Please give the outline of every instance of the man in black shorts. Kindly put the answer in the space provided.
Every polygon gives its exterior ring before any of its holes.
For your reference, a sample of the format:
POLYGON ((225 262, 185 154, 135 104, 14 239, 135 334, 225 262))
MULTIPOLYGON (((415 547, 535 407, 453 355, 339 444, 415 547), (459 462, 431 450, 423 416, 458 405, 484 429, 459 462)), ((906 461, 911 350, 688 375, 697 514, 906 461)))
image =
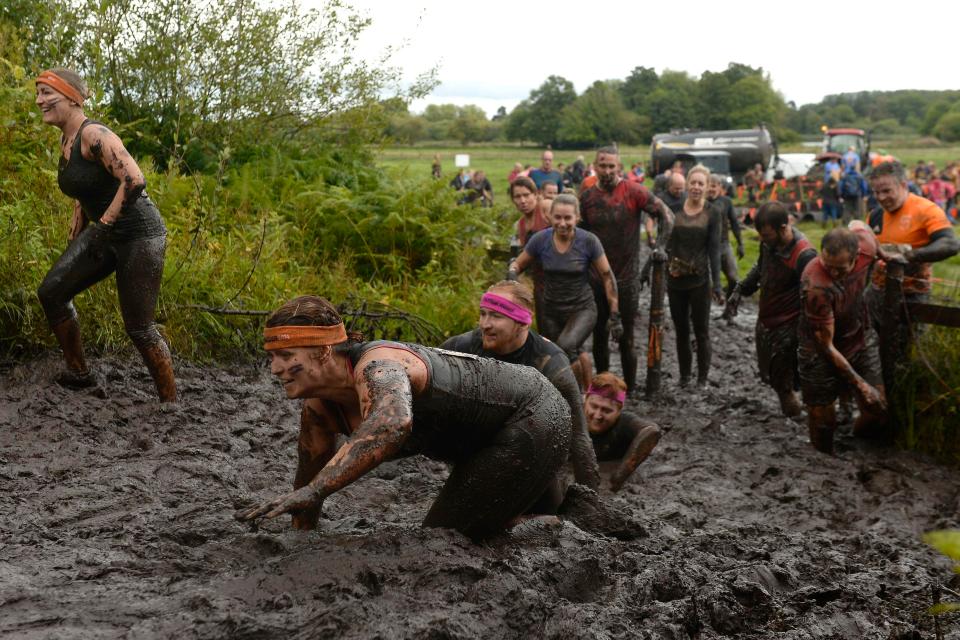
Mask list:
POLYGON ((760 255, 757 262, 744 279, 729 296, 725 313, 735 314, 742 296, 750 296, 760 289, 759 309, 756 327, 756 349, 760 378, 777 392, 783 414, 792 418, 801 414, 802 407, 796 391, 799 385, 797 369, 798 325, 801 313, 800 278, 807 264, 816 257, 816 250, 801 232, 789 225, 789 213, 780 202, 767 202, 756 213, 756 227, 761 239, 760 255))
POLYGON ((811 444, 819 451, 832 454, 836 421, 835 402, 841 392, 851 389, 862 413, 854 424, 854 435, 867 435, 870 428, 886 421, 887 405, 881 373, 877 336, 870 325, 864 296, 871 271, 878 257, 888 262, 903 258, 883 252, 870 228, 861 221, 852 221, 849 229, 841 227, 831 230, 822 239, 821 255, 810 261, 801 276, 802 314, 798 359, 801 388, 807 411, 811 444))
MULTIPOLYGON (((636 388, 637 357, 635 352, 634 325, 639 306, 641 233, 644 212, 658 220, 659 228, 652 257, 656 261, 666 261, 665 247, 673 227, 674 216, 669 207, 638 183, 623 180, 617 171, 620 164, 619 151, 614 147, 603 147, 597 151, 594 165, 598 178, 596 184, 584 190, 581 196, 581 226, 595 234, 599 238, 613 270, 618 285, 619 311, 623 327, 623 334, 619 344, 623 372, 629 393, 636 388)), ((598 315, 593 337, 594 364, 598 372, 609 370, 608 320, 611 316, 603 288, 594 286, 598 315)))

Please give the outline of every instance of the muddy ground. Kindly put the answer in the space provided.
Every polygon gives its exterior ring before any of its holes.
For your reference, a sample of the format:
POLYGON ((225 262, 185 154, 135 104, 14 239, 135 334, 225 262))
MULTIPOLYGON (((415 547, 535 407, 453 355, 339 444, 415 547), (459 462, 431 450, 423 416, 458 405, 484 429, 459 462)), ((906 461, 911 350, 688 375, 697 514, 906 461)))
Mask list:
MULTIPOLYGON (((752 317, 744 314, 733 328, 714 321, 715 362, 709 391, 678 392, 672 334, 665 345, 665 393, 657 403, 631 401, 632 408, 658 422, 666 432, 658 448, 619 494, 605 498, 641 523, 644 535, 630 542, 604 538, 566 523, 522 540, 476 546, 456 533, 417 526, 445 477, 446 466, 419 457, 386 465, 328 500, 318 532, 293 533, 285 520, 266 523, 257 530, 233 520, 234 509, 286 490, 293 476, 298 404, 287 400, 263 368, 214 368, 177 364, 182 402, 157 410, 149 378, 138 363, 120 358, 96 358, 106 395, 62 390, 50 381, 57 364, 55 354, 8 369, 0 378, 0 637, 23 638, 790 638, 936 638, 930 585, 951 583, 950 563, 919 540, 924 530, 958 526, 958 473, 923 458, 850 438, 846 427, 833 458, 812 451, 802 424, 779 417, 773 395, 759 384, 753 361, 752 317)), ((960 638, 955 617, 940 617, 943 637, 960 638)))

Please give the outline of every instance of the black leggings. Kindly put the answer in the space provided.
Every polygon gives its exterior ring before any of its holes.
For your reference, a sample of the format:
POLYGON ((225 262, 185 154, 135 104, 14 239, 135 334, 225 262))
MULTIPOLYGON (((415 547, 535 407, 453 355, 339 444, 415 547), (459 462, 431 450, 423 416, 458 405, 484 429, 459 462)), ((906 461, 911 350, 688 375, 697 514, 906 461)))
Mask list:
POLYGON ((675 329, 678 358, 681 379, 688 379, 691 373, 692 363, 692 355, 690 337, 690 325, 692 321, 697 347, 698 381, 705 382, 708 376, 712 353, 709 332, 711 297, 709 282, 705 282, 702 286, 691 289, 668 289, 668 293, 670 310, 675 329))
POLYGON ((487 445, 463 460, 455 463, 448 479, 424 520, 424 526, 456 529, 474 540, 481 540, 504 530, 511 520, 524 513, 542 496, 557 476, 567 458, 570 440, 569 407, 559 394, 544 394, 515 413, 487 445))
POLYGON ((166 240, 165 235, 122 242, 112 241, 109 231, 88 225, 69 245, 47 274, 38 291, 38 296, 51 327, 77 316, 72 300, 76 295, 115 272, 121 312, 127 333, 138 348, 146 347, 163 341, 154 324, 155 308, 162 278, 166 240))
MULTIPOLYGON (((639 286, 635 284, 626 285, 618 283, 618 305, 623 327, 623 335, 619 343, 619 350, 624 377, 629 391, 636 387, 637 367, 637 357, 635 347, 635 333, 634 328, 639 308, 639 286)), ((602 284, 594 287, 594 295, 598 311, 597 321, 593 334, 593 356, 597 372, 609 371, 610 350, 607 324, 609 317, 609 307, 602 284)))
POLYGON ((594 329, 598 316, 596 304, 591 300, 588 304, 574 311, 558 310, 545 301, 538 324, 542 335, 557 344, 566 354, 571 363, 577 360, 580 348, 594 329))

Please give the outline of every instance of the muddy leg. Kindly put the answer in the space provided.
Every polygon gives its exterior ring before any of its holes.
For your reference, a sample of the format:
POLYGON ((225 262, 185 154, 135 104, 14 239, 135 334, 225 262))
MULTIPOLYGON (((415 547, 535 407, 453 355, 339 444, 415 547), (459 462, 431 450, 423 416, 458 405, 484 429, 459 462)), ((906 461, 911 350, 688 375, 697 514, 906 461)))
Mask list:
POLYGON ((585 352, 580 352, 577 361, 572 364, 571 368, 582 392, 590 386, 592 378, 592 366, 589 354, 585 352))
POLYGON ((172 366, 172 359, 166 342, 162 338, 155 342, 148 344, 135 343, 153 380, 161 402, 175 402, 177 397, 176 386, 172 366))
POLYGON ((808 423, 810 441, 816 450, 829 454, 833 454, 833 438, 836 426, 836 418, 834 404, 825 405, 807 405, 808 423))
POLYGON ((52 330, 56 337, 63 353, 66 366, 66 370, 57 376, 56 381, 63 386, 70 388, 82 388, 95 386, 96 382, 95 378, 89 370, 85 361, 79 323, 76 317, 71 317, 53 326, 52 330))
POLYGON ((784 416, 789 417, 797 417, 801 415, 802 411, 802 404, 800 400, 799 395, 796 391, 789 391, 787 392, 779 392, 778 394, 781 410, 784 416))

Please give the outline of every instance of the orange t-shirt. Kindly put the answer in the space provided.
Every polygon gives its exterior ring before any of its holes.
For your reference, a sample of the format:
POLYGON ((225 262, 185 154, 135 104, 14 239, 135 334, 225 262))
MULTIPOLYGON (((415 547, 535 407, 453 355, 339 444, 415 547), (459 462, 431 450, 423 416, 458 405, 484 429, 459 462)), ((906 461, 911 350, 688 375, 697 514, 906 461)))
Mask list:
MULTIPOLYGON (((929 242, 932 234, 943 229, 951 228, 951 224, 943 210, 932 201, 910 193, 901 208, 892 213, 884 212, 882 229, 876 236, 880 243, 908 244, 915 249, 926 246, 929 242)), ((932 269, 930 263, 910 263, 905 268, 904 289, 905 293, 926 293, 930 291, 930 280, 932 269)), ((877 267, 874 271, 873 282, 876 287, 883 288, 885 280, 885 264, 879 261, 877 267)))
POLYGON ((598 175, 591 175, 584 178, 579 188, 580 193, 593 186, 597 183, 598 179, 598 175))

